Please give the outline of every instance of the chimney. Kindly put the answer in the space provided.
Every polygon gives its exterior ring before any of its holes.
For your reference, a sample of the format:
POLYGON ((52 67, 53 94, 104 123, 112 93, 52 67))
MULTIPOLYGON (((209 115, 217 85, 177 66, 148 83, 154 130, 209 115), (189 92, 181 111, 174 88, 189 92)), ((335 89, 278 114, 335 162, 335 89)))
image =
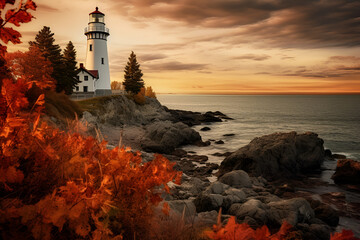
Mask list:
POLYGON ((80 63, 80 68, 84 68, 84 67, 83 63, 80 63))

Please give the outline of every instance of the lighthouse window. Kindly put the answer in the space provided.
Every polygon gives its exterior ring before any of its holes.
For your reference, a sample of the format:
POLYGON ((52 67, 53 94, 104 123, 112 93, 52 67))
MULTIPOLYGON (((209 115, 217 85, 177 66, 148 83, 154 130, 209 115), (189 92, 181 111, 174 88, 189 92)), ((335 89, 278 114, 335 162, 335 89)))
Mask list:
POLYGON ((104 64, 104 58, 101 58, 101 63, 104 64))
POLYGON ((89 52, 90 51, 92 51, 92 44, 90 44, 89 52))
POLYGON ((84 76, 84 81, 88 81, 88 76, 84 76))

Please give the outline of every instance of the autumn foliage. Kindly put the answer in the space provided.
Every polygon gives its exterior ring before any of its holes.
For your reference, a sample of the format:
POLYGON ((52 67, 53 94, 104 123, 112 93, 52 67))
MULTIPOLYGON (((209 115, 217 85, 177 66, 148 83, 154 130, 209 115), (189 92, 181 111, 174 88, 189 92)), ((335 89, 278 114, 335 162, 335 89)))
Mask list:
MULTIPOLYGON (((303 239, 302 235, 291 225, 285 221, 283 223, 278 232, 271 234, 269 230, 266 225, 262 226, 261 228, 255 229, 251 228, 247 223, 237 224, 234 216, 231 216, 225 226, 222 226, 220 219, 220 213, 218 217, 218 221, 217 225, 214 225, 212 230, 208 230, 203 233, 208 237, 213 240, 272 240, 299 240, 303 239)), ((348 230, 344 230, 340 233, 336 233, 330 237, 330 240, 358 240, 358 238, 355 238, 353 232, 348 230)))
MULTIPOLYGON (((66 132, 48 125, 41 117, 45 102, 45 90, 52 88, 51 69, 36 48, 32 48, 29 52, 12 54, 7 57, 8 63, 1 65, 0 130, 0 239, 50 239, 57 238, 74 239, 80 238, 93 239, 122 239, 141 238, 148 231, 146 227, 152 216, 153 206, 159 203, 163 192, 169 192, 167 185, 170 180, 179 183, 181 174, 173 169, 173 164, 159 154, 151 162, 143 162, 139 153, 133 153, 130 149, 124 148, 108 149, 106 142, 100 142, 90 136, 83 135, 84 127, 74 121, 66 132), (29 91, 35 87, 41 92, 33 103, 27 97, 29 91), (41 63, 40 69, 34 70, 41 63)), ((18 8, 8 10, 5 21, 1 20, 1 39, 6 45, 9 41, 20 44, 20 34, 11 28, 4 27, 6 23, 12 23, 17 26, 21 23, 31 21, 31 16, 26 10, 35 10, 36 4, 29 0, 25 3, 21 0, 18 8)), ((16 1, 0 0, 0 9, 12 5, 16 1)), ((6 48, 2 46, 1 60, 5 63, 6 48)))

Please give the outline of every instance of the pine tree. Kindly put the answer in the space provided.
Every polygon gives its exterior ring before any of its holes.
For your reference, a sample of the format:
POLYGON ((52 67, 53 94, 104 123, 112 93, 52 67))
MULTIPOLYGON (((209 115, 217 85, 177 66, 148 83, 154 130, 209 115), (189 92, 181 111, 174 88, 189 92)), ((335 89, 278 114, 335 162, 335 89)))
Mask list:
POLYGON ((144 82, 142 78, 143 74, 140 68, 140 64, 137 61, 136 56, 133 51, 132 51, 124 71, 125 72, 123 85, 124 85, 126 91, 135 95, 136 94, 140 92, 141 88, 145 87, 144 86, 144 82))
POLYGON ((42 30, 39 31, 35 38, 35 41, 29 41, 30 47, 37 46, 42 53, 46 60, 48 60, 52 63, 53 71, 52 76, 56 81, 56 92, 60 92, 66 89, 66 78, 64 75, 64 66, 62 62, 61 47, 57 44, 55 44, 54 33, 51 32, 50 27, 44 26, 42 30))
POLYGON ((72 42, 70 40, 63 52, 63 58, 64 70, 65 84, 64 89, 65 93, 69 95, 73 93, 73 90, 75 87, 79 82, 76 77, 77 75, 77 69, 76 64, 77 66, 76 55, 76 51, 72 42))

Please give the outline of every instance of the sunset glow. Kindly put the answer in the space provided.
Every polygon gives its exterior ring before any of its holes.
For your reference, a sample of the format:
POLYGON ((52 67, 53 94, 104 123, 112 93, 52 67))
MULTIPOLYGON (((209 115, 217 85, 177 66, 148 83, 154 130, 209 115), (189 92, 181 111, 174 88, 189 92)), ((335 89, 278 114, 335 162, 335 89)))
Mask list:
POLYGON ((63 49, 68 41, 72 41, 76 47, 79 63, 85 61, 86 39, 83 31, 88 22, 88 15, 97 6, 105 15, 106 26, 111 30, 108 41, 111 81, 123 81, 124 67, 131 51, 135 52, 143 70, 145 85, 150 86, 158 93, 222 94, 309 94, 360 93, 360 2, 343 0, 308 1, 262 0, 257 1, 205 0, 192 1, 188 0, 171 1, 155 0, 107 0, 103 1, 89 0, 70 1, 66 0, 53 1, 37 0, 36 20, 22 26, 23 43, 17 46, 9 45, 9 52, 18 50, 25 51, 28 47, 28 41, 33 40, 37 32, 44 26, 49 26, 57 42, 63 49))

